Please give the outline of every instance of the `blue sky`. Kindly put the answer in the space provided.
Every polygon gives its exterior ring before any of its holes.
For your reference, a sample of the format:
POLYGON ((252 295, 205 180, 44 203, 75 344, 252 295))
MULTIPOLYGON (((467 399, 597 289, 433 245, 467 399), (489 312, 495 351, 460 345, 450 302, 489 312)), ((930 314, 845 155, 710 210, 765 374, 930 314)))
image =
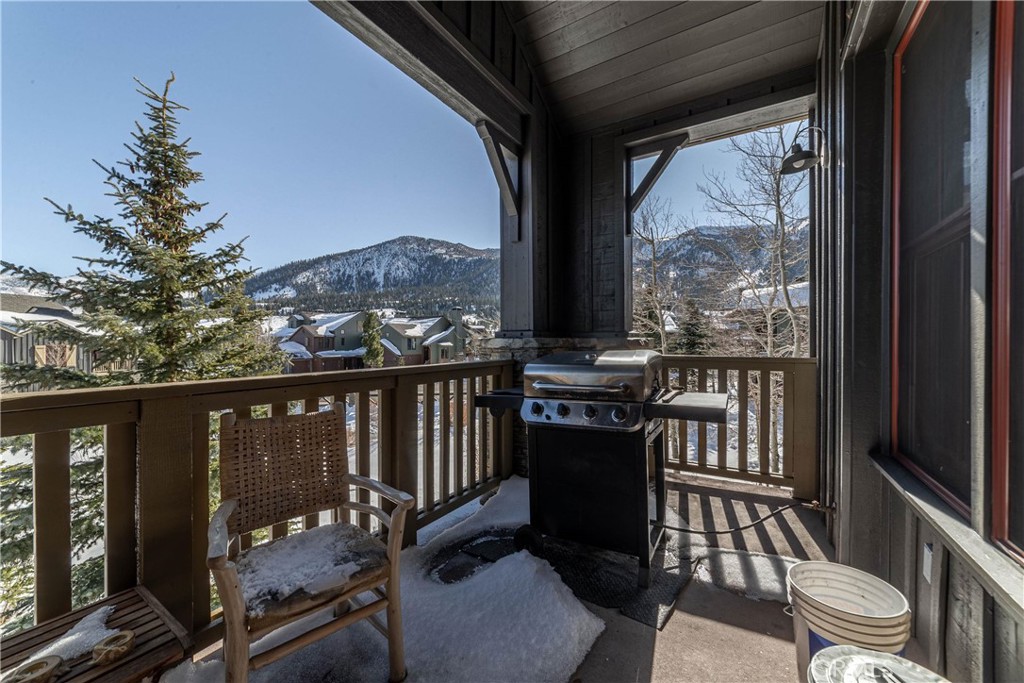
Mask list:
MULTIPOLYGON (((158 90, 172 69, 176 75, 172 96, 192 110, 181 114, 181 131, 202 154, 193 165, 206 176, 191 195, 209 203, 203 221, 228 213, 220 240, 247 239, 246 252, 253 265, 262 268, 375 243, 406 234, 436 237, 480 247, 498 247, 499 194, 478 137, 472 126, 306 1, 278 2, 9 2, 0 2, 2 201, 0 251, 7 260, 62 274, 73 272, 76 255, 96 255, 94 243, 71 232, 43 200, 44 195, 86 214, 116 215, 102 185, 104 175, 90 160, 109 164, 124 158, 123 146, 143 112, 142 98, 134 92, 133 75, 158 90)), ((694 186, 705 168, 731 173, 735 162, 718 143, 690 148, 678 154, 654 190, 671 197, 676 212, 702 214, 702 203, 694 186)))

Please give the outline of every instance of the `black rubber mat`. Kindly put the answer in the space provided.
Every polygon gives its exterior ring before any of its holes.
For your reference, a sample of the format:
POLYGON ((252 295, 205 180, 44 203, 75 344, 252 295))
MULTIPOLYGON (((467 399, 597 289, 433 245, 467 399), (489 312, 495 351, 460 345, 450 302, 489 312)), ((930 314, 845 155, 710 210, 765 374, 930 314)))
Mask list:
MULTIPOLYGON (((662 629, 671 614, 679 594, 690 578, 694 566, 692 560, 681 556, 676 537, 669 533, 652 561, 650 586, 645 589, 637 586, 638 559, 634 557, 581 545, 551 537, 545 538, 542 558, 548 561, 578 599, 604 607, 619 609, 623 615, 657 629, 662 629)), ((513 537, 515 529, 494 529, 459 541, 439 551, 429 564, 431 574, 442 583, 453 583, 467 578, 486 565, 514 552, 513 537)))

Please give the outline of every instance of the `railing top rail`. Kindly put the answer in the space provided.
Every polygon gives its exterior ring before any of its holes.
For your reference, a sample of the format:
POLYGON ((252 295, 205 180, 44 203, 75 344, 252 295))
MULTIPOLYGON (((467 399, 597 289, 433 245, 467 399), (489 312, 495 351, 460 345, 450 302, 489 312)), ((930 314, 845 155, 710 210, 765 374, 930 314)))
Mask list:
POLYGON ((796 366, 816 366, 817 358, 768 357, 746 356, 721 356, 677 355, 667 354, 662 357, 664 366, 672 368, 683 367, 693 368, 708 367, 718 368, 723 367, 734 368, 751 367, 755 366, 766 369, 784 369, 796 366))
POLYGON ((0 414, 55 408, 68 408, 101 404, 187 396, 202 396, 252 391, 303 387, 309 385, 356 383, 362 386, 384 389, 392 388, 399 377, 437 376, 439 372, 456 378, 460 372, 503 368, 512 364, 511 360, 471 361, 385 368, 303 373, 142 385, 131 385, 26 393, 0 394, 0 414))

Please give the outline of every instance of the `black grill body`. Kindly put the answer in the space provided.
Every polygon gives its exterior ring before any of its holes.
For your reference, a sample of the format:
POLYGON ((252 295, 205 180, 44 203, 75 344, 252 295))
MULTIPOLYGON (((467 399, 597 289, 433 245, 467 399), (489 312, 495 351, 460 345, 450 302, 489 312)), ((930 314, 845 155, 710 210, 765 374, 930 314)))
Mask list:
POLYGON ((645 587, 649 585, 651 561, 661 537, 662 528, 651 524, 652 519, 664 523, 665 479, 662 420, 647 422, 647 428, 630 432, 608 432, 552 426, 528 426, 531 525, 540 533, 603 549, 624 553, 638 557, 638 584, 645 587))

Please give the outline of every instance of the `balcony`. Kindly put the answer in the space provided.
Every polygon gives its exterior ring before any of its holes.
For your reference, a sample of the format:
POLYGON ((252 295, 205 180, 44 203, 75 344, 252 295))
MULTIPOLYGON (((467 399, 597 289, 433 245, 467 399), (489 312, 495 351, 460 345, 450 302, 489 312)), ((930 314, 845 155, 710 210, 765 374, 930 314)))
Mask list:
MULTIPOLYGON (((32 435, 34 472, 35 615, 37 622, 67 613, 72 607, 72 563, 70 466, 73 429, 102 426, 105 496, 103 553, 106 595, 144 584, 191 633, 201 654, 218 644, 222 628, 205 561, 207 523, 211 514, 211 481, 216 491, 216 415, 224 411, 266 414, 317 410, 338 400, 347 404, 351 470, 417 494, 417 514, 409 519, 405 537, 414 546, 421 530, 433 536, 438 525, 447 526, 514 471, 513 415, 495 416, 471 408, 475 394, 512 385, 513 361, 464 363, 14 395, 4 396, 0 409, 3 436, 32 435)), ((694 528, 721 529, 738 525, 791 501, 791 493, 815 475, 813 361, 667 356, 663 379, 693 391, 730 391, 731 417, 728 425, 668 424, 669 505, 680 520, 694 528)), ((608 625, 579 669, 584 679, 616 678, 630 666, 660 677, 676 652, 673 639, 691 640, 694 627, 712 635, 721 650, 743 634, 729 634, 736 627, 767 632, 778 667, 793 666, 791 628, 778 603, 754 602, 713 586, 740 551, 801 559, 831 556, 818 513, 789 511, 759 528, 716 537, 689 558, 697 579, 688 583, 664 631, 644 626, 607 609, 589 605, 608 625)), ((327 514, 307 516, 242 539, 245 546, 329 521, 327 514)), ((779 582, 778 565, 755 563, 746 582, 779 582)), ((350 521, 375 531, 366 515, 354 515, 350 521)), ((718 657, 713 648, 704 651, 710 666, 718 657)), ((728 588, 744 592, 743 581, 728 588)))

